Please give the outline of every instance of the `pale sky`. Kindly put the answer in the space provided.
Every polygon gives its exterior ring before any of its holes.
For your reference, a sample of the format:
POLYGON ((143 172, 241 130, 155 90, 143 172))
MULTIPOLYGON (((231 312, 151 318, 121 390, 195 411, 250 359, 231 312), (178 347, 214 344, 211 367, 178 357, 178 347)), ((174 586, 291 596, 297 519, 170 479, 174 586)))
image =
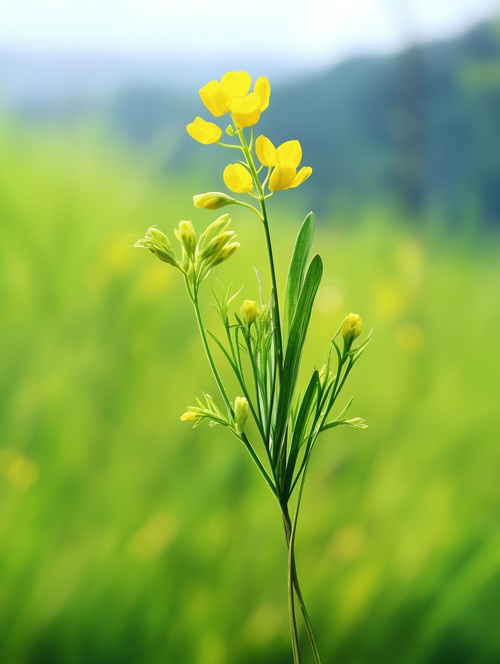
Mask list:
POLYGON ((142 55, 159 54, 186 56, 252 55, 307 61, 311 63, 330 62, 351 54, 391 51, 415 39, 427 40, 453 35, 485 17, 497 14, 500 7, 499 0, 306 0, 268 0, 255 0, 243 3, 236 0, 36 0, 0 0, 0 50, 11 49, 37 51, 142 55))

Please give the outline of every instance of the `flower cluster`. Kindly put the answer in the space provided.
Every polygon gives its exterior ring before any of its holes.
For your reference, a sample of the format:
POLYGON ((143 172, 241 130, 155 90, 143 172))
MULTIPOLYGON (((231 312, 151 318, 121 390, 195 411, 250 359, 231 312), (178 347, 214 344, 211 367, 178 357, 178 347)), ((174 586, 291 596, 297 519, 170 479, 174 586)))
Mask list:
MULTIPOLYGON (((294 188, 303 183, 312 173, 312 167, 306 166, 298 169, 302 158, 302 148, 298 140, 287 141, 276 148, 268 137, 261 135, 253 142, 253 128, 258 122, 262 112, 268 108, 271 90, 268 79, 263 76, 257 79, 251 92, 252 79, 248 73, 240 71, 224 73, 220 81, 212 80, 200 89, 199 93, 202 101, 207 109, 216 118, 229 114, 232 122, 225 130, 229 137, 237 137, 240 145, 221 143, 222 130, 219 126, 198 116, 186 128, 189 135, 195 140, 205 145, 216 143, 224 147, 241 149, 244 160, 230 164, 224 169, 223 178, 226 187, 232 192, 239 194, 247 194, 261 202, 276 191, 294 188), (250 136, 248 140, 244 128, 250 128, 250 136), (261 179, 261 171, 267 167, 267 173, 261 179), (257 166, 254 155, 261 165, 257 166)), ((217 209, 226 205, 243 203, 220 192, 209 192, 194 197, 195 206, 210 209, 217 209)), ((257 209, 247 205, 257 212, 261 216, 257 209)))
POLYGON ((196 288, 207 275, 212 268, 226 260, 239 248, 240 244, 235 241, 236 235, 233 231, 227 230, 231 220, 227 214, 221 216, 208 226, 198 239, 196 232, 190 220, 182 220, 174 233, 181 246, 182 255, 180 261, 171 247, 168 237, 161 231, 154 227, 149 228, 144 238, 137 241, 134 247, 148 249, 163 261, 170 264, 183 272, 189 284, 196 288))

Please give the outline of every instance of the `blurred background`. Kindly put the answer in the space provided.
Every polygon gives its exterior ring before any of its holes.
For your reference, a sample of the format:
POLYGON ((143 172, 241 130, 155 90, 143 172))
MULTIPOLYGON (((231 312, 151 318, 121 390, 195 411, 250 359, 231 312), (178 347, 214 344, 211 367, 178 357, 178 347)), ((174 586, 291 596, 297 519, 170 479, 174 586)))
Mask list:
MULTIPOLYGON (((153 223, 169 234, 182 218, 191 218, 200 231, 215 215, 192 208, 192 194, 223 188, 221 173, 228 153, 191 142, 184 129, 196 114, 208 116, 196 93, 201 84, 239 68, 271 78, 272 102, 258 126, 276 142, 298 137, 313 175, 301 188, 272 198, 270 207, 282 283, 298 225, 310 208, 316 212, 325 276, 317 301, 307 362, 319 366, 330 335, 349 311, 359 312, 375 337, 343 395, 356 397, 352 414, 367 417, 368 431, 334 430, 319 441, 304 497, 297 549, 299 571, 325 664, 492 664, 500 661, 500 528, 498 404, 500 353, 494 341, 500 322, 500 26, 497 3, 486 0, 358 0, 273 3, 259 0, 244 8, 224 0, 210 2, 3 0, 0 17, 0 661, 7 664, 114 663, 284 664, 290 661, 286 600, 286 555, 278 509, 243 449, 223 430, 192 429, 178 418, 203 390, 216 395, 179 274, 147 253, 129 247, 153 223)), ((243 247, 213 276, 242 289, 241 299, 258 298, 253 266, 261 269, 269 292, 261 232, 252 215, 236 208, 231 215, 243 247)), ((218 329, 207 305, 209 325, 218 329)))

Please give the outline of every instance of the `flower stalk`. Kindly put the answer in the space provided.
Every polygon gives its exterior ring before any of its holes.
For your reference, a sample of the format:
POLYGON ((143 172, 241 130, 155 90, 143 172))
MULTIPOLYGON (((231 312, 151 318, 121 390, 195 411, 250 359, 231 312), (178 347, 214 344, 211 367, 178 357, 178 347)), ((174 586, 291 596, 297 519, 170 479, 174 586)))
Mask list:
POLYGON ((231 288, 215 299, 215 308, 220 318, 221 330, 213 332, 205 327, 200 299, 204 283, 215 268, 240 249, 228 215, 224 214, 208 225, 198 237, 192 221, 182 220, 174 233, 180 245, 180 255, 176 255, 167 236, 158 229, 151 227, 135 247, 148 249, 162 261, 182 272, 188 295, 193 307, 203 347, 220 396, 219 403, 206 393, 181 416, 181 420, 192 423, 196 427, 204 422, 225 427, 243 444, 276 500, 282 519, 287 549, 287 591, 292 653, 295 664, 303 662, 300 632, 304 628, 315 664, 322 664, 319 651, 298 578, 295 548, 298 521, 307 469, 318 437, 326 431, 343 425, 361 429, 366 426, 363 419, 347 417, 353 399, 335 416, 336 403, 351 371, 370 341, 370 335, 357 346, 357 340, 363 331, 359 314, 348 313, 331 339, 323 367, 312 370, 305 385, 300 386, 302 353, 307 338, 316 295, 322 278, 323 265, 319 254, 310 257, 315 227, 314 214, 307 215, 299 230, 288 270, 285 293, 280 297, 271 230, 266 201, 276 193, 300 186, 311 176, 312 168, 301 166, 302 148, 298 140, 289 140, 276 147, 269 138, 259 135, 254 141, 254 127, 269 104, 271 90, 267 78, 259 77, 251 91, 251 76, 244 72, 228 72, 218 81, 211 81, 200 90, 200 99, 215 119, 228 115, 231 122, 224 131, 233 143, 220 142, 222 127, 198 115, 185 129, 199 144, 239 150, 243 160, 226 165, 222 179, 230 193, 215 191, 194 195, 194 207, 210 211, 230 206, 238 206, 252 211, 262 222, 270 287, 266 298, 264 286, 260 283, 259 298, 244 301, 235 309, 234 302, 239 293, 231 294, 231 288), (242 391, 233 399, 212 351, 215 343, 242 391))

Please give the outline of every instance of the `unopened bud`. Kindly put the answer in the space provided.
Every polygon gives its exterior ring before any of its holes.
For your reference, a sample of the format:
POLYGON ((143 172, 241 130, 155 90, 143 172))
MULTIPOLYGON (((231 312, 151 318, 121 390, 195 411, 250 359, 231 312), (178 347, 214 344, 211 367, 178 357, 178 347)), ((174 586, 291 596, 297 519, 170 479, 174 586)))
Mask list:
POLYGON ((191 411, 188 411, 182 414, 180 418, 181 421, 195 421, 197 418, 197 414, 191 411))
POLYGON ((193 196, 193 200, 195 208, 202 208, 211 210, 215 210, 225 206, 237 203, 235 199, 220 192, 208 192, 206 193, 193 196))
POLYGON ((246 320, 248 327, 252 324, 260 314, 260 310, 255 301, 244 300, 242 306, 240 310, 242 317, 246 320))
POLYGON ((350 345, 361 333, 362 329, 362 322, 361 317, 357 314, 350 313, 344 320, 341 328, 341 332, 344 339, 346 345, 350 345))
POLYGON ((228 259, 240 246, 240 242, 234 242, 229 244, 222 248, 217 257, 212 263, 212 266, 218 265, 228 259))
POLYGON ((184 220, 179 223, 179 229, 174 229, 174 233, 188 255, 192 258, 195 252, 197 243, 197 237, 192 222, 184 220))
POLYGON ((248 417, 249 411, 249 405, 247 399, 244 397, 236 397, 234 404, 235 421, 236 429, 239 434, 243 433, 246 422, 248 417))
POLYGON ((144 248, 148 249, 161 260, 176 267, 180 267, 173 251, 170 246, 170 242, 165 234, 155 227, 150 227, 146 233, 145 238, 138 240, 133 247, 140 248, 144 248))
POLYGON ((235 135, 235 130, 232 124, 229 124, 226 128, 226 134, 232 137, 235 135))

